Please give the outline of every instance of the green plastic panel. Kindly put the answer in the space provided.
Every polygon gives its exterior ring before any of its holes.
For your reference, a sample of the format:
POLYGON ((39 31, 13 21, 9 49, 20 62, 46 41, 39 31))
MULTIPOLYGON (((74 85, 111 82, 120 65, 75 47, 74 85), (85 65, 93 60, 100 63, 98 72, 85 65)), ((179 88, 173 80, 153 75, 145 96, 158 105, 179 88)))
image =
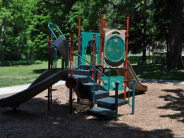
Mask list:
MULTIPOLYGON (((94 32, 81 32, 82 36, 82 40, 81 53, 82 58, 86 59, 86 54, 87 48, 89 41, 90 41, 94 38, 93 37, 94 32)), ((100 33, 95 33, 96 35, 95 34, 96 40, 96 44, 95 48, 97 52, 98 56, 100 52, 100 37, 97 36, 100 36, 100 33)), ((85 61, 83 59, 82 61, 82 65, 85 65, 85 61)))
MULTIPOLYGON (((119 82, 118 89, 119 90, 124 90, 123 85, 124 76, 119 77, 111 76, 110 79, 110 91, 114 91, 115 89, 115 82, 119 82)), ((106 77, 102 77, 103 82, 102 85, 107 91, 108 89, 108 79, 106 77)))
POLYGON ((114 35, 110 37, 109 37, 106 42, 105 45, 105 52, 106 56, 108 59, 109 60, 112 62, 117 62, 123 59, 125 54, 125 43, 123 39, 119 36, 118 35, 114 35))

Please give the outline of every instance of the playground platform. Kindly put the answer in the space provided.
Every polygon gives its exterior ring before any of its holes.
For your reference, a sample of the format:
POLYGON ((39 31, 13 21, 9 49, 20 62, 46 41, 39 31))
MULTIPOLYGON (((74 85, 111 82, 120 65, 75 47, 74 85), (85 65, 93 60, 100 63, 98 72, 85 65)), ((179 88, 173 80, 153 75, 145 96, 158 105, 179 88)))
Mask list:
MULTIPOLYGON (((27 85, 22 85, 16 86, 6 87, 0 88, 0 95, 9 94, 19 92, 29 87, 31 85, 29 84, 25 84, 27 85)), ((155 79, 145 79, 139 78, 139 81, 142 83, 158 83, 173 84, 184 84, 184 81, 169 80, 155 79)), ((60 81, 56 83, 55 82, 54 86, 60 85, 64 85, 65 83, 65 81, 60 81)))

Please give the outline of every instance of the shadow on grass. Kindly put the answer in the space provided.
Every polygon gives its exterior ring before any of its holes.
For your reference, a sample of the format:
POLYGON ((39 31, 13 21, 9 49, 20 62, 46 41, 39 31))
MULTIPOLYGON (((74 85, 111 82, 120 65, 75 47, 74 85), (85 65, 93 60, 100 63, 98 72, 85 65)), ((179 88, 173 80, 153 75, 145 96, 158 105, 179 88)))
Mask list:
POLYGON ((134 65, 132 66, 136 74, 139 78, 156 79, 174 80, 184 80, 184 72, 181 71, 183 70, 172 70, 164 67, 163 65, 159 64, 150 64, 148 65, 134 65))
MULTIPOLYGON (((171 80, 184 80, 184 71, 182 70, 174 70, 166 68, 161 64, 150 64, 148 65, 132 65, 133 68, 138 78, 152 79, 156 79, 171 80)), ((118 76, 118 75, 115 69, 111 69, 110 74, 112 76, 118 76)), ((105 75, 108 76, 108 72, 106 72, 105 75)))
POLYGON ((175 119, 179 121, 184 123, 184 89, 165 89, 161 90, 167 92, 168 94, 164 96, 160 96, 159 98, 164 98, 164 100, 170 102, 165 105, 166 106, 159 107, 159 109, 167 109, 181 112, 179 113, 173 114, 163 115, 160 117, 168 117, 172 119, 175 119), (177 94, 174 96, 168 93, 172 93, 177 94))
POLYGON ((62 103, 57 99, 53 99, 54 102, 51 107, 51 111, 47 111, 47 100, 40 98, 33 98, 20 106, 16 113, 12 112, 12 108, 3 108, 3 110, 0 110, 0 117, 2 118, 0 121, 1 129, 0 133, 0 137, 18 137, 16 136, 23 137, 27 136, 32 137, 110 137, 115 137, 119 138, 126 137, 131 137, 152 138, 150 137, 170 138, 175 137, 170 129, 157 129, 150 131, 143 130, 139 127, 133 127, 124 123, 120 123, 110 120, 106 120, 93 117, 88 119, 86 112, 89 108, 90 103, 87 99, 82 99, 79 103, 73 102, 73 115, 69 115, 69 103, 62 103))

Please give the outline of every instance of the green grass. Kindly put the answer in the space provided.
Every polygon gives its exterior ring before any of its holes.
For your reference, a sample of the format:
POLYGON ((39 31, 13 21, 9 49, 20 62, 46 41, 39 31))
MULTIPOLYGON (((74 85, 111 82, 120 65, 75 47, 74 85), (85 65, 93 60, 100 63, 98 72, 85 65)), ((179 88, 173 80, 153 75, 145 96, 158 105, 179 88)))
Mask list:
POLYGON ((184 82, 184 70, 173 70, 166 68, 165 68, 163 64, 150 64, 148 65, 132 65, 133 68, 136 73, 137 77, 140 78, 157 79, 174 80, 183 80, 184 82))
MULTIPOLYGON (((40 62, 40 64, 23 65, 9 66, 4 67, 0 67, 0 87, 4 87, 17 85, 28 84, 32 83, 38 76, 48 68, 48 62, 40 62)), ((61 61, 60 59, 57 63, 58 71, 60 67, 61 69, 61 61)))
MULTIPOLYGON (((132 65, 133 68, 138 78, 154 79, 158 79, 173 80, 180 80, 184 81, 184 70, 173 70, 166 68, 161 64, 150 64, 148 65, 132 65)), ((118 76, 118 75, 115 69, 111 69, 111 76, 118 76)), ((108 73, 105 74, 108 75, 108 73)))
MULTIPOLYGON (((42 72, 46 70, 48 66, 48 62, 35 62, 38 64, 22 65, 18 65, 10 66, 0 67, 0 87, 4 87, 17 85, 28 84, 32 83, 42 72)), ((173 70, 165 68, 164 69, 164 64, 157 64, 139 65, 137 64, 138 62, 142 57, 141 56, 137 56, 133 55, 135 56, 129 56, 128 59, 132 66, 138 78, 160 79, 175 80, 184 80, 184 70, 173 70)), ((57 70, 60 70, 61 66, 61 60, 59 59, 57 63, 57 70)), ((111 76, 117 76, 117 75, 116 71, 111 69, 111 76)), ((90 61, 90 56, 86 56, 86 60, 89 61, 90 61)), ((147 56, 147 61, 149 61, 149 56, 147 56)), ((85 63, 88 65, 90 64, 85 63)))
MULTIPOLYGON (((139 66, 138 61, 140 61, 142 57, 141 56, 137 56, 133 55, 135 56, 129 56, 128 59, 132 66, 138 78, 156 79, 175 80, 180 80, 184 81, 184 70, 175 70, 169 69, 164 67, 165 63, 164 65, 165 61, 164 58, 161 59, 158 64, 154 64, 140 65, 139 66)), ((118 76, 118 75, 116 71, 117 70, 111 69, 111 76, 118 76)), ((147 60, 145 61, 149 62, 149 56, 147 56, 146 58, 147 60)), ((108 75, 107 72, 106 75, 108 75)))

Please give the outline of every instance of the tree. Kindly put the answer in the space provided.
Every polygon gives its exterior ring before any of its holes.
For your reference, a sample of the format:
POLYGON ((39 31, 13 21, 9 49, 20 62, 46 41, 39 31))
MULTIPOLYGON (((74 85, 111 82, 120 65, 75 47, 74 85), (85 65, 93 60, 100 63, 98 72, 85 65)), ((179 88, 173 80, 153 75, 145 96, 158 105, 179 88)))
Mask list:
POLYGON ((172 5, 171 16, 171 23, 170 40, 170 48, 169 57, 167 63, 167 67, 176 69, 183 68, 182 55, 182 35, 183 31, 182 20, 183 2, 183 0, 171 0, 167 2, 172 5))

